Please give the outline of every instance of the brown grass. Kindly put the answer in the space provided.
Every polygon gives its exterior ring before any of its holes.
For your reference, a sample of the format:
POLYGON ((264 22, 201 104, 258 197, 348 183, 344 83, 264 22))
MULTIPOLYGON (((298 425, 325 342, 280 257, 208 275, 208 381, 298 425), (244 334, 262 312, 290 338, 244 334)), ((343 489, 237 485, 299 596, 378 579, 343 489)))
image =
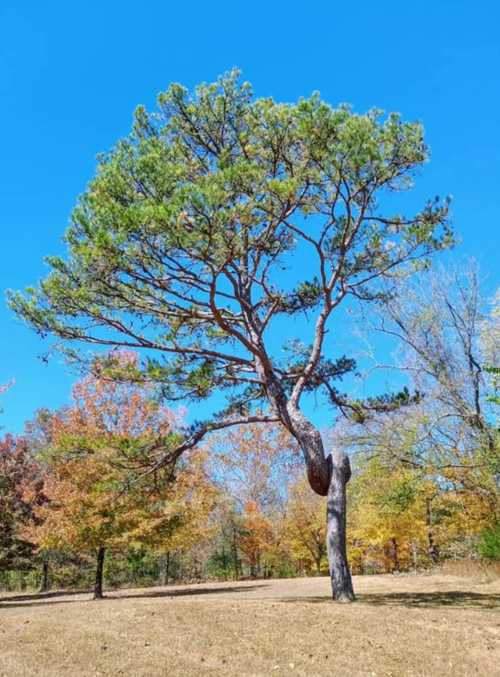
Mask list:
POLYGON ((481 582, 487 583, 496 581, 500 581, 500 561, 470 560, 463 559, 461 560, 449 560, 440 565, 439 569, 439 573, 474 579, 481 582))
POLYGON ((212 675, 217 677, 261 675, 415 676, 476 675, 483 677, 500 675, 500 584, 442 575, 414 576, 389 576, 356 577, 359 601, 349 606, 330 602, 328 578, 205 584, 112 592, 104 601, 93 602, 87 594, 50 593, 45 595, 5 594, 0 598, 0 676, 5 677, 51 676, 126 675, 131 677, 212 675))

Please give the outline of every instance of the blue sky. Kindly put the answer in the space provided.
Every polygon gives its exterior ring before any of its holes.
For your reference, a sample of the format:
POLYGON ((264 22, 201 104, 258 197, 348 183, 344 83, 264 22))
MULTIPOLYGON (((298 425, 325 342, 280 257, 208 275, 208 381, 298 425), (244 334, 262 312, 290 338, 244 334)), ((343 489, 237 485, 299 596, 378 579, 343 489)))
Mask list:
MULTIPOLYGON (((497 2, 470 1, 405 3, 386 0, 347 2, 205 2, 173 3, 145 0, 141 3, 124 1, 27 2, 0 2, 0 118, 3 139, 0 169, 0 222, 1 242, 0 289, 25 287, 45 275, 44 255, 61 252, 61 238, 75 200, 93 174, 96 156, 129 131, 133 109, 140 102, 153 107, 156 94, 174 80, 190 86, 209 80, 236 65, 253 84, 256 95, 291 101, 318 89, 330 103, 350 102, 359 113, 373 106, 401 112, 405 118, 423 121, 432 156, 412 195, 407 196, 408 211, 435 195, 453 195, 453 222, 462 241, 455 254, 476 256, 491 285, 498 284, 500 152, 499 114, 500 102, 500 7, 497 2)), ((0 383, 15 378, 15 386, 1 399, 4 412, 0 420, 5 429, 19 432, 37 407, 58 406, 67 401, 72 378, 57 358, 46 364, 37 358, 48 346, 10 314, 1 295, 0 306, 0 383)))

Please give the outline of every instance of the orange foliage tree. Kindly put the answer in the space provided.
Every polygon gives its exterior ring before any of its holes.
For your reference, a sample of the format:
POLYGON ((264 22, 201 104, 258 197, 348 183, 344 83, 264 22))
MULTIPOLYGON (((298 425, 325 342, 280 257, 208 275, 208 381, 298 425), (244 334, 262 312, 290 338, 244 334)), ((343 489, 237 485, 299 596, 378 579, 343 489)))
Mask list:
POLYGON ((270 521, 260 510, 258 504, 254 501, 250 501, 245 506, 241 521, 242 531, 242 535, 240 538, 240 547, 248 563, 250 570, 250 576, 255 577, 259 571, 262 555, 269 551, 272 547, 274 538, 273 527, 270 521))
MULTIPOLYGON (((173 543, 180 546, 184 540, 190 543, 201 536, 215 496, 204 469, 205 459, 202 452, 195 449, 175 467, 163 467, 150 471, 156 454, 164 454, 170 445, 179 443, 179 435, 176 431, 176 417, 171 410, 161 407, 146 386, 110 380, 99 374, 82 379, 74 388, 72 405, 51 416, 51 443, 44 455, 50 471, 45 483, 45 493, 51 501, 38 508, 37 514, 40 524, 30 529, 30 535, 40 547, 51 548, 63 547, 79 551, 93 551, 98 554, 94 596, 101 598, 105 550, 144 543, 161 548, 173 543)), ((123 352, 119 358, 124 367, 134 364, 135 355, 123 352)))
POLYGON ((33 544, 24 534, 24 528, 33 521, 35 509, 45 501, 43 490, 43 470, 30 453, 30 449, 25 438, 8 434, 0 440, 0 571, 29 569, 33 564, 33 544))
POLYGON ((250 576, 259 575, 263 564, 266 569, 272 569, 280 558, 281 522, 285 511, 289 483, 300 467, 301 459, 297 444, 283 426, 276 424, 249 424, 215 435, 211 442, 210 461, 213 480, 223 492, 229 509, 222 513, 222 518, 230 516, 232 539, 230 544, 221 543, 222 551, 228 546, 233 554, 233 568, 236 576, 238 569, 236 548, 240 551, 250 570, 250 576))

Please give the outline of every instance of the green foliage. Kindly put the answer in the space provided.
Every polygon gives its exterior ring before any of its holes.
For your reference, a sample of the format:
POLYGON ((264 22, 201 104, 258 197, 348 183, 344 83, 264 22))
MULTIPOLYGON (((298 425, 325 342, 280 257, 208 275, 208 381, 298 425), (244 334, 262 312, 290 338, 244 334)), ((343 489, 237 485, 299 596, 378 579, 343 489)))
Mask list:
MULTIPOLYGON (((494 377, 494 382, 496 386, 498 379, 500 376, 500 367, 496 367, 490 366, 485 369, 486 372, 494 377)), ((500 396, 496 395, 492 395, 487 399, 491 402, 497 405, 500 405, 500 396)))
MULTIPOLYGON (((143 364, 144 376, 163 384, 164 395, 172 399, 205 399, 218 390, 238 391, 242 403, 259 405, 266 395, 264 388, 239 393, 255 376, 255 354, 263 354, 264 333, 278 315, 307 312, 323 312, 322 323, 346 294, 369 300, 382 297, 378 277, 388 278, 399 265, 413 265, 453 242, 447 219, 448 202, 431 201, 412 217, 381 212, 384 194, 410 188, 414 172, 428 160, 422 126, 376 110, 358 116, 345 105, 334 109, 316 94, 290 105, 253 97, 250 85, 241 81, 235 70, 212 84, 202 84, 193 95, 176 83, 158 97, 158 112, 137 108, 132 133, 100 158, 97 173, 76 206, 66 237, 68 258, 48 257, 51 273, 37 288, 9 295, 11 307, 40 333, 55 335, 63 339, 150 349, 162 355, 143 364), (316 259, 313 270, 303 270, 296 264, 306 246, 316 259)), ((325 362, 315 361, 301 387, 325 387, 325 362)), ((297 383, 308 362, 285 366, 278 378, 297 383)))
POLYGON ((496 560, 500 560, 500 522, 494 528, 486 529, 481 533, 479 541, 477 545, 477 550, 480 556, 486 559, 496 560))

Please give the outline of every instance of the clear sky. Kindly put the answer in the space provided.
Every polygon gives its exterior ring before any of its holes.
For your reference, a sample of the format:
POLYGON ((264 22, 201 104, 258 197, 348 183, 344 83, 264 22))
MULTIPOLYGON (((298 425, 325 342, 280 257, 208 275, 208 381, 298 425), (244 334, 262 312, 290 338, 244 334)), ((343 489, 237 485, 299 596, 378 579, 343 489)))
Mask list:
MULTIPOLYGON (((433 156, 407 205, 421 206, 422 198, 449 194, 453 195, 453 221, 462 241, 455 255, 473 255, 494 283, 498 283, 500 240, 498 217, 500 205, 500 4, 492 0, 424 0, 413 3, 389 0, 348 2, 226 1, 176 3, 158 0, 0 1, 0 119, 2 134, 2 161, 0 165, 0 288, 23 288, 45 275, 44 255, 61 252, 61 238, 74 202, 94 172, 96 153, 107 149, 129 131, 133 109, 140 102, 153 107, 156 94, 174 80, 191 87, 238 65, 253 85, 256 94, 290 102, 317 89, 330 103, 350 102, 359 113, 373 106, 401 112, 405 118, 423 121, 433 156)), ((11 315, 1 294, 0 305, 0 383, 15 378, 15 386, 0 399, 4 410, 0 423, 6 430, 19 431, 36 408, 60 406, 67 400, 72 378, 57 358, 46 364, 38 358, 48 345, 11 315)))

